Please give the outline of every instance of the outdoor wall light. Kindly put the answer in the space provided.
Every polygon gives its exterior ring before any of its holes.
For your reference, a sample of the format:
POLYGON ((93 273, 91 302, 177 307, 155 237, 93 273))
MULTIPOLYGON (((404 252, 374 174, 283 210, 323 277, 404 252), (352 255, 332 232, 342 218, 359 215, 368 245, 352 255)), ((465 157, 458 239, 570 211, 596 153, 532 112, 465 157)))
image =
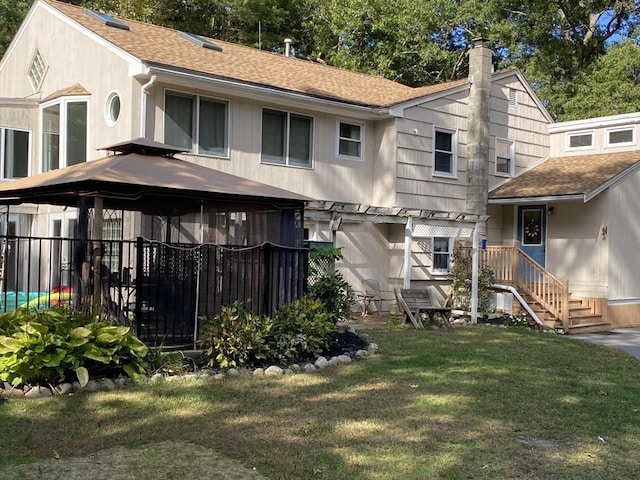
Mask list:
POLYGON ((548 207, 547 211, 548 215, 553 215, 554 213, 554 207, 552 206, 550 207, 548 207))
POLYGON ((601 230, 602 239, 605 240, 606 240, 607 234, 607 226, 603 226, 601 230))

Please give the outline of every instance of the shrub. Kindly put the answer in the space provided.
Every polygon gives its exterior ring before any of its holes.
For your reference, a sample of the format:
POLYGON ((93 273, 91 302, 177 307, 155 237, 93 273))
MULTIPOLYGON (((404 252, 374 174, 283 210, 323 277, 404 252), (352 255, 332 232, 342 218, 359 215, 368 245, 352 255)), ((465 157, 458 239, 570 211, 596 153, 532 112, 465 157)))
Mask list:
POLYGON ((272 334, 270 346, 271 357, 275 360, 290 362, 310 359, 324 351, 330 345, 332 334, 338 329, 331 319, 331 315, 326 311, 325 306, 320 300, 305 296, 279 308, 274 317, 272 334))
POLYGON ((336 271, 332 268, 319 268, 318 265, 331 265, 337 260, 343 258, 340 249, 335 249, 327 250, 315 249, 310 251, 310 264, 311 268, 310 277, 314 281, 310 284, 309 291, 309 295, 314 298, 320 300, 324 305, 329 317, 333 321, 337 321, 341 319, 350 317, 355 303, 354 299, 355 295, 352 287, 343 277, 341 273, 336 271))
POLYGON ((91 376, 106 370, 122 370, 130 376, 135 377, 144 372, 144 357, 148 350, 144 344, 129 332, 129 327, 115 325, 105 321, 97 321, 89 316, 77 314, 67 310, 54 308, 50 310, 40 310, 32 311, 21 309, 0 315, 0 380, 11 382, 15 386, 25 383, 52 383, 65 380, 74 372, 80 384, 85 385, 91 376))
MULTIPOLYGON (((469 311, 471 302, 471 294, 472 266, 471 249, 465 247, 460 243, 455 243, 452 261, 452 292, 453 308, 469 311)), ((491 301, 492 295, 491 285, 494 283, 494 273, 490 268, 482 267, 478 271, 478 312, 483 313, 489 313, 492 309, 491 301)))
POLYGON ((272 321, 266 317, 253 314, 245 310, 243 304, 237 301, 230 305, 222 307, 220 314, 205 322, 203 333, 204 358, 208 366, 225 368, 256 364, 260 360, 268 358, 268 349, 267 342, 272 329, 272 321))

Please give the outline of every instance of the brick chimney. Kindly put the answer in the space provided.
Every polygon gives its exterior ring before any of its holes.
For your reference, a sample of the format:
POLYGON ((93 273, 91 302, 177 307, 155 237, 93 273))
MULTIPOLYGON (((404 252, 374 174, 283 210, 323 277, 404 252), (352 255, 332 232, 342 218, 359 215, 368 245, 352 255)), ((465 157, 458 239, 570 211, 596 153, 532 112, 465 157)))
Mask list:
POLYGON ((490 136, 489 129, 489 121, 492 66, 492 51, 488 46, 488 41, 483 38, 475 38, 469 54, 469 75, 470 89, 468 105, 467 148, 467 183, 466 212, 486 216, 488 197, 488 173, 490 136))

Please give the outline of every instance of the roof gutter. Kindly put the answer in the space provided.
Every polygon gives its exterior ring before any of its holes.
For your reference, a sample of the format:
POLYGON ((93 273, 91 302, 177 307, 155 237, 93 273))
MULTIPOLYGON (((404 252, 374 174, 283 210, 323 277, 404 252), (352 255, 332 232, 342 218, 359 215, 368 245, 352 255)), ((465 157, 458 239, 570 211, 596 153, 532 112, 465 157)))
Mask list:
POLYGON ((522 197, 500 198, 489 199, 488 204, 502 204, 506 205, 511 204, 532 204, 545 202, 578 201, 582 201, 587 202, 585 194, 575 194, 573 195, 561 195, 553 196, 555 195, 536 197, 522 197))
POLYGON ((154 85, 157 80, 157 75, 152 75, 147 83, 144 84, 141 89, 140 112, 140 138, 146 138, 146 108, 147 104, 146 97, 149 93, 150 88, 154 85))
POLYGON ((302 94, 286 90, 238 81, 212 75, 208 75, 191 71, 174 69, 165 66, 151 65, 147 63, 148 71, 155 75, 163 75, 174 76, 218 84, 237 90, 241 94, 264 98, 270 102, 287 99, 308 102, 314 104, 316 110, 325 111, 340 109, 347 110, 356 115, 367 118, 377 118, 390 116, 389 109, 384 107, 359 105, 350 103, 302 94))

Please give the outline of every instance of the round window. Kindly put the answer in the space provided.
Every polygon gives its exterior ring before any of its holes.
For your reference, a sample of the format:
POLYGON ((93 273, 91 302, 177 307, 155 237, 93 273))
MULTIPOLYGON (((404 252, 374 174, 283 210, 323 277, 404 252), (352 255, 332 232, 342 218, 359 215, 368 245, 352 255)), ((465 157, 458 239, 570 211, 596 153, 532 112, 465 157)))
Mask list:
POLYGON ((120 114, 121 106, 121 102, 118 93, 115 92, 110 94, 107 100, 106 105, 106 109, 105 114, 108 125, 115 125, 119 118, 120 114))

